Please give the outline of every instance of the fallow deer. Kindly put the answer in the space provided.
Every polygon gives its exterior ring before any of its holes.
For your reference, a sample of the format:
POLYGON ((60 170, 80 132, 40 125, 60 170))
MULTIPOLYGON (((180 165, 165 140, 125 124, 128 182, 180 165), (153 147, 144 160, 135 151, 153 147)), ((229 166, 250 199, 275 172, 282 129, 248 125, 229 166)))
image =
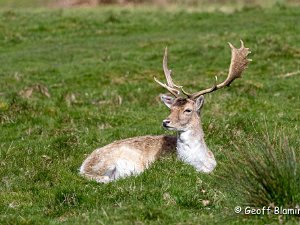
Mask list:
POLYGON ((246 69, 248 64, 251 59, 247 59, 247 55, 250 53, 249 48, 245 48, 241 40, 241 48, 235 48, 230 42, 231 54, 231 61, 227 78, 223 83, 216 84, 211 87, 192 94, 187 93, 182 86, 175 85, 171 76, 171 71, 167 66, 167 47, 165 50, 163 61, 163 70, 168 84, 165 84, 154 78, 157 83, 168 90, 174 97, 166 95, 161 95, 161 99, 171 111, 170 115, 164 120, 162 124, 164 128, 177 131, 177 136, 169 136, 165 135, 155 136, 145 136, 137 137, 116 141, 101 148, 94 150, 85 160, 81 166, 79 173, 89 179, 105 183, 131 175, 136 175, 144 171, 153 162, 164 154, 176 151, 181 160, 191 165, 199 172, 208 173, 212 172, 216 166, 216 161, 214 155, 208 148, 205 142, 200 117, 200 111, 204 103, 204 99, 203 95, 217 90, 229 85, 237 78, 241 77, 242 72, 246 69), (180 97, 184 95, 187 97, 180 97))

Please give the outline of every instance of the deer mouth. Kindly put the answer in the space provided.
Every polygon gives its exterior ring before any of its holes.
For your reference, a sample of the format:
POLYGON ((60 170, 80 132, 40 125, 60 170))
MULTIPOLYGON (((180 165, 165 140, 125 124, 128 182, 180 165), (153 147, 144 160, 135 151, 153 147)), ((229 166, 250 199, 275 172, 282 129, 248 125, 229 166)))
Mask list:
POLYGON ((163 127, 168 130, 176 130, 176 128, 168 125, 163 124, 163 127))

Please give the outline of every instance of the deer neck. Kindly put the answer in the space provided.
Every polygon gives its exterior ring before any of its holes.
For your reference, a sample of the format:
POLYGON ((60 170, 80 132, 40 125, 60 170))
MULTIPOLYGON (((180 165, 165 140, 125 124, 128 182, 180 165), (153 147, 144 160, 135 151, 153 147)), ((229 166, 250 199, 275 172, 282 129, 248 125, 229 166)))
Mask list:
POLYGON ((200 121, 196 125, 184 131, 177 132, 177 149, 178 157, 185 162, 195 167, 197 171, 209 173, 215 168, 216 162, 212 152, 208 148, 205 142, 204 137, 204 133, 200 121))
POLYGON ((205 144, 203 129, 202 131, 201 127, 198 127, 198 129, 192 128, 194 129, 189 129, 185 131, 181 131, 177 133, 177 150, 180 152, 196 152, 201 155, 204 155, 208 150, 206 143, 205 144))

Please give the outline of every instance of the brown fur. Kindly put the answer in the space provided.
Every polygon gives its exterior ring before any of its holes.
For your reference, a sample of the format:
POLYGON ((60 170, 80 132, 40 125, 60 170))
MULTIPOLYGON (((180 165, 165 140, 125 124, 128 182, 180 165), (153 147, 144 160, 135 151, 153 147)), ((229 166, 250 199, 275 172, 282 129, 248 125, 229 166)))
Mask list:
POLYGON ((142 171, 148 167, 151 163, 161 156, 167 153, 175 152, 176 148, 176 142, 177 138, 172 136, 160 135, 162 136, 145 136, 130 138, 122 140, 115 141, 112 143, 101 148, 97 149, 89 155, 87 159, 85 160, 81 169, 81 173, 85 176, 97 180, 97 176, 98 177, 104 176, 109 169, 116 164, 117 160, 121 159, 130 161, 134 162, 138 171, 142 171))
POLYGON ((188 101, 187 99, 183 98, 177 98, 173 104, 174 107, 180 107, 185 106, 188 101))

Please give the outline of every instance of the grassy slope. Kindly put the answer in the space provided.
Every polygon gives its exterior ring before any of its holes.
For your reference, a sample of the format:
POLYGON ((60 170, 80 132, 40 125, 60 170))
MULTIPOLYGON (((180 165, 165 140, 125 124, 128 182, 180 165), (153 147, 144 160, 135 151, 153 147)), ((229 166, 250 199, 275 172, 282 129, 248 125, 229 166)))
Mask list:
POLYGON ((65 221, 69 223, 125 224, 140 223, 167 224, 190 224, 220 222, 237 223, 271 223, 275 218, 249 216, 245 217, 234 215, 233 206, 242 204, 239 196, 220 174, 227 161, 225 153, 238 154, 231 140, 241 141, 244 137, 260 136, 256 132, 265 128, 272 129, 277 126, 285 128, 288 137, 299 133, 300 101, 299 97, 300 75, 283 78, 276 75, 299 70, 300 44, 300 9, 278 8, 270 10, 250 9, 228 15, 220 13, 189 13, 182 11, 125 10, 127 9, 111 9, 46 10, 26 11, 2 11, 0 15, 0 120, 1 124, 0 143, 0 200, 0 224, 27 224, 46 223, 53 224, 65 221), (118 139, 140 135, 165 133, 159 125, 168 113, 166 108, 157 101, 157 96, 163 90, 153 82, 153 75, 162 78, 161 65, 164 46, 168 46, 170 51, 169 66, 173 69, 175 80, 194 91, 211 85, 214 74, 220 74, 219 80, 224 79, 229 65, 230 52, 226 42, 230 41, 237 46, 240 38, 251 48, 253 61, 242 79, 235 82, 230 89, 223 90, 207 96, 202 118, 207 142, 219 161, 219 166, 212 176, 196 173, 192 168, 177 161, 173 155, 156 163, 141 176, 130 178, 106 185, 89 182, 78 176, 78 169, 85 156, 97 147, 118 139), (35 92, 29 100, 21 98, 18 91, 35 84, 43 84, 49 88, 51 99, 35 92), (73 93, 77 100, 68 106, 65 99, 73 93), (203 206, 202 200, 210 200, 209 206, 203 206))
POLYGON ((23 1, 15 0, 0 0, 0 7, 3 8, 21 8, 26 7, 30 8, 35 7, 47 6, 47 2, 48 3, 52 0, 21 0, 23 1))

